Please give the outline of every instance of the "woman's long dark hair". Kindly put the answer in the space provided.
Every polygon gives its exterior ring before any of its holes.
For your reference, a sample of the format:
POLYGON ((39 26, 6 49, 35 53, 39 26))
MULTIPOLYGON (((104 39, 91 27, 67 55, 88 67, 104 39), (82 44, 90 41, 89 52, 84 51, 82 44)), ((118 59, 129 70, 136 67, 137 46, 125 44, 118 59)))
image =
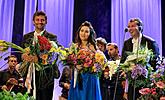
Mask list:
POLYGON ((81 24, 81 25, 78 29, 76 33, 76 35, 75 42, 79 44, 77 45, 80 46, 82 42, 80 38, 80 35, 79 34, 82 27, 85 26, 89 27, 90 31, 90 34, 88 38, 88 43, 91 43, 94 47, 96 50, 96 43, 95 38, 96 40, 96 34, 90 22, 86 21, 85 22, 81 24))

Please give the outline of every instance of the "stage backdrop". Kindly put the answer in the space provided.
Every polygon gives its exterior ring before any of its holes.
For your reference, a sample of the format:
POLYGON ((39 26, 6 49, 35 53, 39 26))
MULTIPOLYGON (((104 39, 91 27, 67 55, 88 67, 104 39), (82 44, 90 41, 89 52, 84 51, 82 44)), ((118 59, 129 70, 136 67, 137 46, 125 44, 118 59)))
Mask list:
MULTIPOLYGON (((69 43, 72 41, 73 17, 74 0, 38 0, 38 10, 42 10, 42 11, 46 12, 48 18, 48 22, 46 26, 46 30, 49 32, 53 33, 57 35, 57 40, 58 38, 59 43, 65 47, 68 47, 69 43)), ((32 19, 33 15, 36 10, 36 8, 37 0, 25 0, 25 5, 24 22, 24 34, 28 33, 29 32, 34 30, 34 25, 33 27, 32 19)))
MULTIPOLYGON (((12 42, 12 38, 13 24, 14 8, 15 0, 0 0, 0 40, 4 40, 10 42, 12 42)), ((5 58, 0 58, 0 65, 1 65, 0 67, 3 67, 3 65, 7 62, 3 60, 5 58)), ((5 54, 0 52, 0 56, 4 55, 2 54, 5 54)), ((1 71, 3 68, 2 69, 0 68, 1 71)))
MULTIPOLYGON (((144 26, 143 31, 144 34, 149 36, 153 38, 158 43, 160 50, 160 55, 162 52, 162 39, 161 22, 161 0, 111 0, 111 36, 111 40, 112 42, 116 42, 119 46, 120 50, 120 54, 123 44, 124 32, 124 28, 127 27, 128 22, 130 18, 138 17, 139 18, 142 20, 144 26)), ((130 37, 128 32, 127 34, 126 32, 126 38, 130 37)))

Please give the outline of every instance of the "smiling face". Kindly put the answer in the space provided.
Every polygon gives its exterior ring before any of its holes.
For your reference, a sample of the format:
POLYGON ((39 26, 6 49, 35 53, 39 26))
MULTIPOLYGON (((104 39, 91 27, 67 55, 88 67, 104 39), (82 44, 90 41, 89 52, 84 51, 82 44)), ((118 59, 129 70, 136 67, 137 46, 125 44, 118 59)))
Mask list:
POLYGON ((79 32, 79 34, 81 41, 88 41, 89 36, 90 34, 90 30, 88 26, 82 26, 79 32))
POLYGON ((133 22, 129 22, 128 25, 129 31, 131 36, 134 38, 138 37, 139 35, 138 25, 137 25, 136 21, 131 21, 133 22))
POLYGON ((36 30, 40 30, 40 31, 44 30, 45 25, 47 24, 47 20, 46 20, 45 16, 41 15, 37 16, 35 16, 33 22, 34 25, 36 30))

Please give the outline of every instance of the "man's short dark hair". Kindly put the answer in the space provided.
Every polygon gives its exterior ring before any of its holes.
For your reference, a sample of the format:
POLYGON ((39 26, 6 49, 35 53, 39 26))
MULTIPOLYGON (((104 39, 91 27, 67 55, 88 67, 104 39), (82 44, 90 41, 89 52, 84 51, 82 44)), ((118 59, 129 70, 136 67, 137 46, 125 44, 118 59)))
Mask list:
POLYGON ((33 16, 33 22, 36 16, 41 16, 39 15, 45 16, 45 20, 47 20, 47 16, 46 16, 45 12, 41 11, 36 11, 33 16))
POLYGON ((10 59, 11 58, 16 58, 16 59, 18 58, 14 55, 11 55, 7 57, 8 63, 10 59))
POLYGON ((110 45, 114 46, 115 49, 118 49, 118 47, 116 43, 108 43, 107 46, 112 46, 110 45))

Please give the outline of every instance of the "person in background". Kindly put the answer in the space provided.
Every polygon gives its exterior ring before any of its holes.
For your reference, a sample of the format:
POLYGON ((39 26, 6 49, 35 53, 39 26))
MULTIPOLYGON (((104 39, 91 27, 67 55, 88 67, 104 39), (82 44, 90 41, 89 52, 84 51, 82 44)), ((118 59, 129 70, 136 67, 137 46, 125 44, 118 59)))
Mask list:
POLYGON ((109 59, 109 58, 106 48, 107 43, 105 39, 101 37, 97 38, 96 37, 96 42, 98 49, 104 53, 107 59, 109 59))
POLYGON ((17 61, 17 57, 14 55, 10 55, 8 58, 8 63, 7 61, 8 65, 8 68, 0 72, 0 85, 1 89, 0 90, 14 91, 16 93, 20 92, 25 93, 25 89, 23 83, 23 79, 22 77, 16 69, 17 61))
POLYGON ((71 72, 69 67, 65 67, 63 70, 62 75, 59 81, 59 85, 62 89, 61 93, 62 91, 62 93, 60 97, 60 100, 67 100, 68 96, 68 93, 70 88, 71 74, 70 75, 71 72))
MULTIPOLYGON (((115 86, 118 72, 116 72, 116 73, 112 75, 111 80, 109 76, 109 70, 110 70, 107 66, 106 68, 103 72, 102 78, 101 79, 101 83, 99 83, 103 85, 101 87, 102 99, 105 100, 114 100, 113 97, 114 99, 115 86)), ((120 57, 118 47, 116 43, 108 43, 106 46, 106 48, 108 52, 109 58, 111 58, 107 61, 112 61, 118 63, 120 62, 120 57)), ((117 84, 115 99, 116 100, 123 100, 124 88, 125 85, 122 84, 125 82, 123 76, 124 75, 121 70, 117 70, 119 71, 119 74, 118 79, 119 77, 117 84)))
POLYGON ((101 37, 97 38, 96 39, 96 43, 100 51, 102 51, 104 53, 106 50, 106 45, 107 43, 105 39, 101 37))
POLYGON ((116 43, 108 43, 106 47, 106 48, 108 52, 108 54, 110 58, 109 60, 112 61, 120 60, 121 56, 120 58, 118 47, 116 43))
MULTIPOLYGON (((155 40, 150 37, 145 35, 141 32, 143 32, 143 25, 142 21, 138 18, 131 18, 128 23, 128 32, 130 33, 131 37, 132 38, 130 38, 124 42, 124 45, 122 49, 121 63, 124 63, 128 56, 127 52, 129 51, 130 52, 137 53, 138 50, 147 46, 150 51, 150 48, 153 52, 154 56, 152 60, 150 58, 150 60, 149 64, 154 68, 152 69, 156 70, 156 59, 159 57, 160 53, 159 55, 159 50, 158 45, 155 40)), ((128 88, 128 84, 126 88, 125 86, 125 90, 124 97, 129 100, 133 100, 133 85, 129 85, 129 86, 128 88)), ((138 90, 137 88, 135 92, 136 96, 135 94, 135 99, 137 99, 140 95, 138 91, 138 90)))

